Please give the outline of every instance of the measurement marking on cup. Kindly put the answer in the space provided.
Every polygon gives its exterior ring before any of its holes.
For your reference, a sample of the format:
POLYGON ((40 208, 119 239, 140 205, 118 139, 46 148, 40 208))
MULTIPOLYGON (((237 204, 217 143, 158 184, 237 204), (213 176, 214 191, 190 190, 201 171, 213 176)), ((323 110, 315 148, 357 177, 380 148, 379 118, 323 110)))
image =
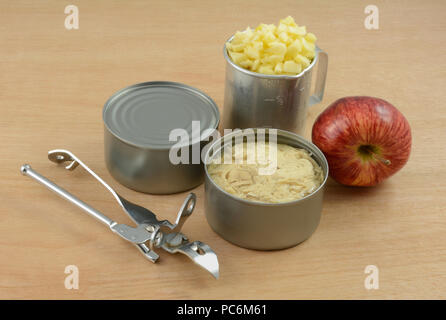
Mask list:
POLYGON ((270 98, 266 98, 262 101, 267 102, 276 102, 281 105, 285 104, 284 103, 284 99, 286 99, 282 96, 276 96, 278 97, 270 98))

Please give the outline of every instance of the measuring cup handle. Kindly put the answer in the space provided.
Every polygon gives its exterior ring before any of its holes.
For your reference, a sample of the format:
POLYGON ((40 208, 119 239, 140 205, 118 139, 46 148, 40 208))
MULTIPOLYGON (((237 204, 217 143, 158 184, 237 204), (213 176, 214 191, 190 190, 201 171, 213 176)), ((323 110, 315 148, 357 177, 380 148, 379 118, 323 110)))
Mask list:
POLYGON ((310 106, 318 103, 322 101, 324 93, 327 73, 328 61, 328 54, 318 47, 317 46, 316 50, 318 57, 317 73, 316 77, 315 90, 314 94, 310 96, 309 101, 310 106))

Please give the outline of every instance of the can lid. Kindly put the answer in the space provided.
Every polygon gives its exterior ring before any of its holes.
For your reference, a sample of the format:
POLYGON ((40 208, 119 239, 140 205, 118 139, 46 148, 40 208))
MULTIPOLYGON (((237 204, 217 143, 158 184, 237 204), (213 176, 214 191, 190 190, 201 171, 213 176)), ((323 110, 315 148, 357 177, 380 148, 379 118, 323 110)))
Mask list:
POLYGON ((114 94, 106 103, 103 110, 103 118, 105 125, 111 133, 124 142, 141 147, 159 149, 169 148, 178 142, 178 137, 174 137, 174 141, 169 141, 169 136, 173 129, 181 129, 187 132, 190 144, 198 141, 198 135, 193 137, 192 126, 192 121, 199 121, 199 128, 201 139, 207 138, 205 130, 218 128, 219 119, 219 111, 214 101, 204 93, 192 87, 180 83, 157 81, 137 84, 123 89, 114 94))

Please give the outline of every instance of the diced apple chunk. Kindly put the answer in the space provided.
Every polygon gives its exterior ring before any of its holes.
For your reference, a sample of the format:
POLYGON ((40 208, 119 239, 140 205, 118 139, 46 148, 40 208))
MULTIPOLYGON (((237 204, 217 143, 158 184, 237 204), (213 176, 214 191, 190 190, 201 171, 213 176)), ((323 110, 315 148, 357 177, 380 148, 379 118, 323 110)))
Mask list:
POLYGON ((301 72, 301 66, 295 62, 290 60, 286 61, 285 61, 283 65, 283 71, 287 73, 293 74, 297 74, 301 72))
POLYGON ((268 65, 262 65, 264 66, 260 66, 258 70, 259 72, 264 74, 273 75, 274 73, 273 68, 272 70, 272 66, 268 65))

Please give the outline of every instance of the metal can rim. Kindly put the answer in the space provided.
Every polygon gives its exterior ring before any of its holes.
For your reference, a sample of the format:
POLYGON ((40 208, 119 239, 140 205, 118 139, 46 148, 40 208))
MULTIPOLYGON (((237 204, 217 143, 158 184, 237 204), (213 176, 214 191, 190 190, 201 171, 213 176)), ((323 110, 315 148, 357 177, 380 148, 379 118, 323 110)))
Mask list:
MULTIPOLYGON (((196 88, 179 82, 167 81, 147 81, 130 85, 121 89, 117 91, 111 96, 107 100, 104 105, 102 113, 102 119, 106 130, 119 140, 131 146, 138 148, 152 150, 168 150, 172 147, 170 145, 162 146, 149 146, 133 142, 121 137, 112 130, 105 119, 105 115, 109 106, 114 99, 131 89, 138 87, 153 85, 169 85, 189 90, 203 97, 208 101, 209 105, 213 110, 216 116, 216 121, 214 127, 209 129, 217 130, 220 122, 220 113, 216 104, 212 98, 208 95, 202 91, 196 88)), ((188 145, 193 145, 207 139, 211 136, 211 132, 208 135, 201 137, 200 141, 192 142, 188 145)))

